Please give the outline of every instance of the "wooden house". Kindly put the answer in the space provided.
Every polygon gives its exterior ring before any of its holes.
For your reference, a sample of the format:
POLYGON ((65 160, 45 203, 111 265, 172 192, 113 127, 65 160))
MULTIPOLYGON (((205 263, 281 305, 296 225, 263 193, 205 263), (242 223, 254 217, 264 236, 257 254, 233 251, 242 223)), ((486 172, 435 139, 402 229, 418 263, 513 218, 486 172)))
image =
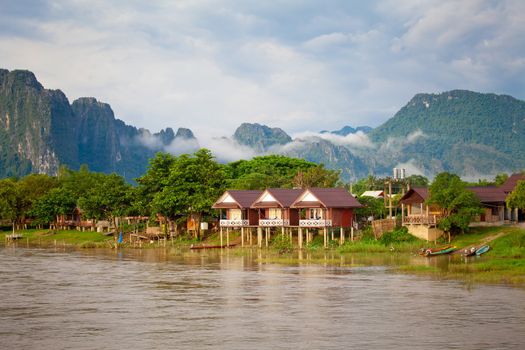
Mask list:
POLYGON ((442 214, 441 208, 434 206, 430 206, 425 203, 429 195, 428 188, 418 187, 414 187, 408 191, 399 201, 402 208, 402 225, 406 227, 411 234, 422 239, 429 240, 434 240, 440 237, 444 232, 436 227, 442 214))
POLYGON ((258 214, 258 210, 251 207, 253 202, 261 195, 263 191, 257 190, 228 190, 216 201, 212 207, 214 209, 220 209, 221 213, 219 223, 220 227, 240 227, 257 226, 259 218, 258 214))
POLYGON ((505 202, 506 194, 500 187, 492 186, 478 186, 474 187, 468 187, 467 189, 475 194, 481 202, 483 209, 483 213, 473 221, 472 225, 474 226, 478 224, 482 225, 491 224, 501 225, 505 219, 505 202))
POLYGON ((278 227, 299 226, 299 209, 295 208, 291 208, 292 203, 303 193, 303 189, 267 189, 252 203, 252 208, 257 209, 259 218, 258 225, 262 227, 278 227))
MULTIPOLYGON (((504 195, 507 196, 514 190, 519 180, 520 181, 525 181, 525 173, 520 173, 516 174, 512 174, 499 188, 506 194, 504 195)), ((525 214, 524 210, 521 210, 517 208, 506 208, 505 219, 511 221, 517 222, 525 220, 525 214)))
POLYGON ((291 208, 300 209, 299 227, 316 228, 337 227, 346 228, 353 226, 354 209, 363 206, 352 195, 343 188, 311 188, 303 191, 303 193, 291 204, 291 208))

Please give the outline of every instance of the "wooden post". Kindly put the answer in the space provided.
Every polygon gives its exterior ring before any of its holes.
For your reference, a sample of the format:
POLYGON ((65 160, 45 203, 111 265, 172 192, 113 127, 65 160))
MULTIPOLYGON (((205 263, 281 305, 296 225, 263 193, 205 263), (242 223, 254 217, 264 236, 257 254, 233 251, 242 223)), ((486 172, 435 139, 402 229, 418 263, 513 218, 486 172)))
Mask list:
POLYGON ((392 218, 392 182, 390 178, 389 179, 388 181, 389 185, 389 217, 392 218))
POLYGON ((351 230, 351 240, 353 243, 354 239, 354 228, 352 225, 351 230))
POLYGON ((519 218, 519 210, 518 208, 514 208, 514 218, 516 223, 520 220, 518 220, 519 218))
POLYGON ((328 234, 327 229, 328 228, 324 227, 323 232, 324 244, 324 248, 327 248, 328 238, 328 234))
POLYGON ((300 249, 302 249, 303 242, 302 239, 303 238, 302 235, 302 229, 300 226, 298 229, 298 244, 300 249))
POLYGON ((269 228, 266 228, 265 231, 265 244, 267 248, 268 246, 268 242, 269 228))
POLYGON ((223 229, 221 225, 220 230, 220 244, 222 248, 223 242, 223 229))
POLYGON ((405 205, 402 203, 401 205, 402 211, 401 215, 402 219, 402 225, 404 224, 405 212, 405 205))
POLYGON ((340 227, 340 245, 344 244, 344 231, 343 227, 340 227))
POLYGON ((310 242, 310 236, 309 229, 307 228, 305 229, 306 233, 305 236, 305 240, 307 244, 310 242))
POLYGON ((288 228, 289 234, 290 243, 293 243, 293 229, 290 227, 288 228))
POLYGON ((262 229, 261 227, 257 227, 257 235, 258 247, 261 248, 262 248, 262 229))
POLYGON ((229 247, 229 228, 227 228, 226 235, 226 246, 229 247))
POLYGON ((244 227, 241 227, 241 247, 244 247, 244 227))
POLYGON ((335 240, 334 233, 334 231, 332 227, 331 230, 331 239, 332 241, 335 240))

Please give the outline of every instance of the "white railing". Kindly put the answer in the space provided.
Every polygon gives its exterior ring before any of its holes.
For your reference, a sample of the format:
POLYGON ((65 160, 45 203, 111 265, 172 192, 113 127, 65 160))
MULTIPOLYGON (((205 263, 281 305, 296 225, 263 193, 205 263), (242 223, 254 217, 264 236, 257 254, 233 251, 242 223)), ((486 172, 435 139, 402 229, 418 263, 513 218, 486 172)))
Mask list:
POLYGON ((302 227, 331 227, 332 225, 332 221, 330 220, 323 220, 319 219, 319 220, 312 219, 309 219, 305 220, 299 220, 299 226, 302 227))
POLYGON ((259 226, 269 227, 282 226, 289 226, 289 220, 279 219, 260 219, 259 222, 259 226))
POLYGON ((441 217, 436 215, 410 215, 403 218, 403 224, 407 224, 426 225, 436 225, 439 221, 441 217))
POLYGON ((249 224, 249 220, 220 220, 220 226, 223 227, 237 227, 248 226, 249 224))

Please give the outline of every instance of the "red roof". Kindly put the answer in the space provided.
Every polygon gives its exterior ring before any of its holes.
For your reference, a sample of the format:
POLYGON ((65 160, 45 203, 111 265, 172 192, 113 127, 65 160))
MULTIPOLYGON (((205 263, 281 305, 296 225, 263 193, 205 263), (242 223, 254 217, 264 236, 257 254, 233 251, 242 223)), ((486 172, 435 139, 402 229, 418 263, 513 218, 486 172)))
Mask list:
POLYGON ((290 206, 295 207, 308 207, 314 204, 320 205, 326 208, 358 208, 364 206, 358 202, 356 198, 343 188, 311 188, 304 191, 307 192, 308 191, 319 200, 319 203, 313 202, 301 202, 297 200, 290 206))
POLYGON ((399 201, 399 203, 406 204, 423 203, 428 199, 429 195, 429 193, 428 188, 424 187, 412 187, 399 201))
POLYGON ((263 192, 259 190, 228 190, 223 194, 219 200, 215 202, 212 208, 216 209, 238 207, 236 208, 243 209, 250 208, 252 204, 263 192), (235 203, 223 203, 218 201, 226 194, 228 194, 234 199, 235 203))
POLYGON ((262 199, 264 192, 260 195, 252 205, 253 207, 260 208, 273 208, 278 207, 285 208, 289 208, 294 201, 304 192, 302 189, 280 189, 275 188, 271 189, 267 189, 266 192, 273 196, 276 200, 275 202, 259 202, 258 200, 262 199))
POLYGON ((474 193, 482 203, 505 202, 506 196, 505 192, 500 187, 490 186, 479 186, 475 187, 467 187, 467 189, 474 193))
POLYGON ((499 188, 502 190, 506 193, 509 193, 513 191, 516 186, 518 181, 523 180, 521 181, 525 181, 525 174, 512 174, 499 188))

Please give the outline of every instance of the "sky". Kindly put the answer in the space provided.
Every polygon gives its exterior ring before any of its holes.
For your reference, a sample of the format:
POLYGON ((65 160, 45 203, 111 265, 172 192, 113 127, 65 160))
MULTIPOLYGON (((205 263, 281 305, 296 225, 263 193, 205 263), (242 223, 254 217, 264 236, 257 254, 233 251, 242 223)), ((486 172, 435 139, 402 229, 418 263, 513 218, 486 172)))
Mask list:
POLYGON ((0 68, 31 70, 46 88, 63 90, 71 102, 78 97, 91 96, 110 104, 117 117, 134 126, 147 128, 154 132, 166 127, 188 127, 198 135, 230 136, 242 122, 256 122, 283 129, 291 134, 338 129, 345 125, 375 127, 390 118, 418 92, 435 93, 456 89, 507 94, 525 100, 525 1, 458 0, 306 1, 225 1, 202 0, 180 1, 132 1, 83 0, 55 1, 25 0, 0 0, 0 68))

